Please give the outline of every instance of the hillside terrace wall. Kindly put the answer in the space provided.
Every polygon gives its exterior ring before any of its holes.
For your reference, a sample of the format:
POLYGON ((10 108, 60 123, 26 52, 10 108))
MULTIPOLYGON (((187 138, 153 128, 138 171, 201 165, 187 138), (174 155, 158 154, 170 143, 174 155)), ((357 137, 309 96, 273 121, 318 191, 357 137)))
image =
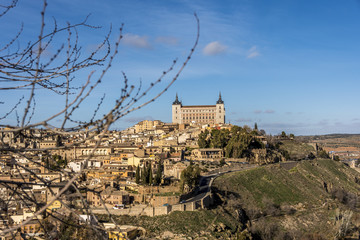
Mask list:
POLYGON ((172 207, 172 211, 185 211, 185 204, 178 204, 170 206, 172 207))
POLYGON ((154 210, 154 214, 155 216, 162 215, 166 215, 170 213, 171 211, 171 206, 169 205, 167 206, 155 207, 154 210))
MULTIPOLYGON (((184 203, 172 205, 153 207, 145 205, 136 205, 132 207, 125 209, 116 209, 108 208, 109 213, 113 215, 123 215, 138 216, 143 215, 153 217, 153 216, 166 215, 172 212, 177 211, 195 211, 195 210, 209 207, 211 195, 209 194, 204 197, 205 201, 203 199, 193 202, 184 203)), ((108 213, 103 207, 98 209, 92 209, 92 212, 96 214, 106 214, 108 213)))
POLYGON ((159 207, 165 205, 163 204, 173 205, 179 203, 180 200, 180 196, 155 196, 157 195, 153 196, 150 202, 153 207, 159 207))
POLYGON ((154 207, 147 206, 149 207, 145 207, 143 210, 141 215, 150 216, 151 216, 151 217, 155 215, 155 213, 154 215, 155 211, 154 207))
POLYGON ((139 194, 152 194, 163 193, 172 192, 176 192, 178 191, 178 187, 174 186, 139 186, 138 190, 139 194))

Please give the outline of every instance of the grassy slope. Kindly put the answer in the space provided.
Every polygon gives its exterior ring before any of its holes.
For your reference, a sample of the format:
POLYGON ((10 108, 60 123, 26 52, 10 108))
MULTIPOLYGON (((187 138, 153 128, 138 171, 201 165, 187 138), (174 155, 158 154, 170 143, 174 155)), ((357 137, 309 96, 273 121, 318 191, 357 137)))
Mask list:
MULTIPOLYGON (((220 209, 215 209, 211 210, 203 210, 191 212, 174 212, 168 215, 157 216, 153 217, 141 216, 142 217, 124 216, 112 216, 119 225, 129 225, 140 226, 146 229, 147 233, 147 238, 153 238, 157 236, 161 236, 164 232, 169 231, 178 236, 186 236, 197 237, 204 236, 211 238, 221 237, 222 235, 214 232, 210 229, 214 225, 219 225, 221 222, 227 226, 227 232, 231 233, 236 231, 236 225, 233 218, 230 214, 226 214, 220 209)), ((108 216, 104 215, 99 218, 101 220, 109 221, 108 216)))
POLYGON ((303 159, 307 157, 311 152, 315 153, 315 151, 314 147, 306 143, 304 143, 292 140, 282 140, 280 146, 280 150, 286 150, 290 155, 291 159, 303 159))
POLYGON ((247 211, 257 209, 260 211, 266 211, 264 202, 269 200, 278 205, 283 206, 294 206, 297 210, 295 214, 291 216, 281 216, 273 217, 272 221, 276 221, 288 232, 291 228, 306 232, 319 232, 327 237, 334 234, 334 229, 333 220, 335 209, 339 207, 345 209, 347 208, 331 198, 330 193, 331 189, 342 188, 351 193, 360 194, 360 186, 355 181, 355 176, 359 177, 359 173, 341 163, 330 160, 317 160, 315 161, 302 161, 294 168, 287 170, 279 166, 273 165, 236 173, 229 174, 216 179, 214 186, 220 192, 232 193, 236 194, 238 203, 247 211), (328 193, 324 187, 324 182, 327 185, 328 193), (298 208, 300 202, 302 208, 298 208))
POLYGON ((256 202, 260 208, 263 198, 271 198, 276 204, 306 202, 313 203, 328 195, 324 188, 324 181, 328 186, 337 187, 343 187, 349 191, 358 191, 359 185, 354 182, 355 176, 359 176, 357 172, 347 167, 343 164, 330 160, 319 160, 315 161, 302 161, 295 167, 289 170, 284 169, 278 165, 266 166, 242 172, 225 175, 219 178, 215 182, 215 186, 221 186, 222 189, 239 193, 244 197, 256 202))

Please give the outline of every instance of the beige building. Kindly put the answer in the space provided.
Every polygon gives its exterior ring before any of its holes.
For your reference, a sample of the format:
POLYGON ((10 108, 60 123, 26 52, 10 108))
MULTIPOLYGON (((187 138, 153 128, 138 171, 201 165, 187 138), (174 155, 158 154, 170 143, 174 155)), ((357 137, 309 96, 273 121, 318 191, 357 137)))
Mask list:
POLYGON ((191 155, 194 160, 220 160, 224 157, 224 153, 223 149, 217 148, 205 148, 201 149, 195 149, 193 150, 191 155))
POLYGON ((128 193, 124 191, 119 191, 113 188, 109 187, 108 188, 101 192, 100 194, 95 191, 87 191, 87 200, 90 205, 98 207, 103 205, 103 203, 113 206, 117 204, 129 204, 130 202, 130 197, 128 193))
POLYGON ((199 105, 183 106, 182 103, 178 100, 178 96, 176 94, 176 98, 172 105, 172 123, 183 124, 193 123, 216 124, 221 124, 225 123, 225 110, 224 103, 221 97, 221 94, 219 94, 219 98, 215 105, 199 105))
POLYGON ((159 120, 155 120, 153 121, 149 120, 145 120, 138 123, 133 127, 135 127, 135 131, 136 133, 143 132, 147 130, 155 130, 156 126, 159 126, 165 124, 159 120))
POLYGON ((177 179, 180 179, 181 173, 183 170, 187 168, 187 166, 185 163, 181 162, 173 163, 170 159, 166 159, 164 162, 164 176, 169 177, 171 176, 177 179))

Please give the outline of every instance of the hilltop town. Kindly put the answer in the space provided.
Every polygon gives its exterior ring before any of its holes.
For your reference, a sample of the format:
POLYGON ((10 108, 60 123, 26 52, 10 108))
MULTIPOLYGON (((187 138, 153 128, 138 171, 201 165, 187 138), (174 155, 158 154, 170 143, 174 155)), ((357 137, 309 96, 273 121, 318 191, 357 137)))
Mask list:
MULTIPOLYGON (((165 214, 175 210, 196 210, 196 201, 186 203, 185 198, 190 198, 198 183, 199 176, 217 170, 226 163, 224 148, 219 146, 199 148, 199 135, 216 131, 227 131, 228 136, 233 125, 225 124, 225 109, 220 95, 216 105, 196 106, 182 106, 177 97, 173 105, 173 123, 165 123, 159 120, 144 120, 123 131, 108 131, 100 136, 96 131, 61 132, 57 130, 29 129, 21 131, 12 131, 12 129, 2 129, 0 137, 1 141, 0 170, 2 215, 1 226, 3 230, 22 224, 21 229, 17 232, 33 237, 42 237, 47 230, 40 224, 44 218, 51 224, 57 224, 55 218, 63 218, 75 212, 80 219, 87 221, 90 216, 85 209, 91 209, 96 213, 128 214, 133 215, 145 214, 151 216, 165 214), (193 169, 195 175, 189 178, 182 177, 182 172, 186 169, 193 169), (76 175, 76 186, 66 186, 67 182, 76 175), (39 209, 46 207, 45 213, 35 214, 39 209)), ((138 228, 130 227, 120 231, 127 236, 140 234, 138 228)), ((232 164, 237 165, 247 161, 247 157, 232 159, 232 164)), ((200 207, 204 207, 204 196, 200 201, 200 207)), ((264 141, 265 137, 258 135, 257 139, 264 141)), ((10 231, 8 238, 14 237, 10 231)))
MULTIPOLYGON (((124 215, 138 216, 143 215, 152 216, 165 215, 175 211, 192 211, 209 207, 215 203, 210 189, 213 178, 225 172, 241 171, 265 164, 294 160, 313 159, 317 156, 328 158, 328 154, 315 143, 301 144, 294 142, 294 136, 283 133, 274 137, 266 135, 265 131, 257 129, 257 124, 252 128, 248 126, 240 127, 225 123, 225 106, 220 94, 216 105, 183 106, 177 95, 172 107, 172 123, 165 123, 159 120, 144 120, 123 131, 108 131, 100 136, 96 131, 62 132, 55 130, 31 129, 15 132, 10 129, 2 129, 1 134, 0 176, 1 212, 1 226, 2 230, 21 225, 16 234, 10 232, 4 239, 19 238, 23 235, 42 238, 47 231, 65 235, 58 220, 71 221, 69 214, 80 224, 89 223, 100 226, 107 231, 101 234, 111 239, 120 239, 119 235, 132 239, 143 234, 145 230, 135 226, 125 225, 118 228, 114 223, 108 222, 99 223, 95 214, 124 215), (77 178, 73 185, 67 186, 71 178, 77 178), (291 149, 295 146, 302 146, 296 153, 291 149), (47 209, 40 214, 35 213, 43 208, 47 209)), ((82 231, 77 230, 77 234, 84 236, 95 230, 86 228, 82 231)))

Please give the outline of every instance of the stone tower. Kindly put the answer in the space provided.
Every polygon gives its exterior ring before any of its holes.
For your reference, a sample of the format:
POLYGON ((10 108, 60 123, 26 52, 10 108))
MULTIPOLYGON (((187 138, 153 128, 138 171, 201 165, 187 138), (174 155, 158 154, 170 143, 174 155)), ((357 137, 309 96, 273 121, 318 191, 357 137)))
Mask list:
POLYGON ((172 105, 172 123, 176 123, 180 124, 181 122, 181 111, 182 103, 178 100, 178 96, 176 93, 176 98, 172 105))
POLYGON ((221 95, 221 91, 219 94, 219 98, 217 102, 216 103, 216 116, 215 123, 225 123, 225 113, 224 100, 223 102, 221 95))

